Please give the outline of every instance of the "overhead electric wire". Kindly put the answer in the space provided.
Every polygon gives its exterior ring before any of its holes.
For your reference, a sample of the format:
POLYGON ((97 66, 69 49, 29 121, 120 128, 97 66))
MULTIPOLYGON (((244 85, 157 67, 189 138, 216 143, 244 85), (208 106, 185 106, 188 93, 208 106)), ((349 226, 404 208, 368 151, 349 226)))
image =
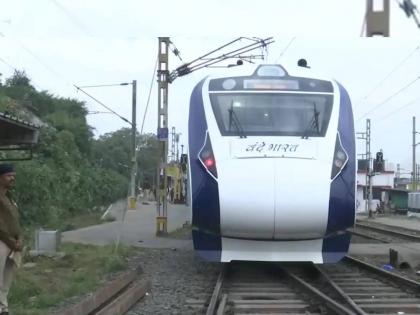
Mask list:
POLYGON ((128 83, 129 82, 125 83, 111 84, 92 85, 88 86, 80 86, 80 88, 86 88, 101 87, 105 87, 118 86, 122 86, 129 85, 132 83, 128 83))
POLYGON ((420 101, 420 98, 417 98, 404 105, 399 107, 393 111, 378 119, 377 122, 384 120, 390 116, 396 113, 404 108, 408 107, 420 101))
POLYGON ((297 37, 293 37, 282 51, 279 56, 276 60, 275 62, 276 64, 288 49, 294 41, 296 38, 297 37))
POLYGON ((18 71, 16 68, 7 62, 2 58, 0 56, 0 61, 7 65, 8 66, 16 71, 18 71))
POLYGON ((46 69, 57 77, 64 81, 67 84, 71 86, 71 84, 59 73, 54 70, 41 60, 37 55, 24 45, 22 43, 18 42, 23 49, 36 60, 46 69))
POLYGON ((91 95, 89 94, 81 88, 76 85, 73 86, 76 87, 77 90, 82 92, 89 97, 114 114, 124 121, 132 125, 132 122, 131 122, 127 119, 120 115, 109 107, 102 102, 97 99, 91 95))
POLYGON ((363 97, 362 101, 366 99, 375 91, 397 70, 409 59, 410 59, 413 54, 420 48, 420 45, 418 45, 414 50, 410 52, 408 56, 407 56, 390 72, 368 93, 363 97))
POLYGON ((92 36, 85 26, 76 18, 64 7, 55 0, 51 0, 67 17, 70 21, 86 34, 89 36, 92 36))
POLYGON ((234 58, 241 54, 248 52, 261 47, 261 45, 266 46, 274 41, 272 37, 267 38, 242 47, 229 52, 228 53, 209 58, 205 58, 213 53, 222 49, 227 46, 232 44, 244 38, 240 37, 235 40, 216 49, 196 59, 177 68, 170 76, 172 81, 179 76, 201 69, 207 67, 224 60, 234 58), (192 64, 198 62, 198 63, 194 65, 192 64))
POLYGON ((380 103, 375 106, 375 107, 371 109, 363 115, 358 119, 356 120, 358 121, 365 117, 383 105, 396 96, 405 90, 413 84, 420 79, 420 76, 418 77, 412 81, 396 92, 380 103))
POLYGON ((363 37, 363 35, 365 31, 366 24, 367 18, 367 11, 366 9, 363 19, 362 26, 361 30, 360 37, 363 37))
MULTIPOLYGON (((21 72, 18 69, 6 61, 2 58, 0 56, 0 61, 2 62, 11 68, 16 72, 14 73, 21 72)), ((36 89, 41 90, 39 86, 33 82, 31 82, 31 85, 36 88, 36 89)), ((24 72, 24 70, 21 71, 24 72)))
POLYGON ((156 58, 155 66, 153 72, 150 86, 149 91, 147 102, 144 113, 141 127, 140 134, 143 134, 143 129, 145 121, 146 116, 148 109, 149 104, 152 90, 155 79, 155 74, 157 69, 158 63, 158 58, 156 58))
MULTIPOLYGON (((43 62, 41 58, 30 49, 21 42, 15 38, 13 40, 28 54, 46 69, 55 76, 57 77, 66 83, 67 85, 72 86, 61 74, 57 72, 49 66, 44 62, 43 62)), ((4 37, 6 37, 5 34, 4 37)))

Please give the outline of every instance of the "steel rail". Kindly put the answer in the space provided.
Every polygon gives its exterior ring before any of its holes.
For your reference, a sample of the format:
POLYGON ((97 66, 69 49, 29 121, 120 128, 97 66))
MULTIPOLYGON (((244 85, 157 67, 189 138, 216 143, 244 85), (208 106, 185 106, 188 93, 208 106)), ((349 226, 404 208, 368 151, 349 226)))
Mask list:
POLYGON ((317 297, 325 302, 328 308, 329 308, 338 314, 350 315, 354 315, 354 312, 345 307, 339 303, 338 303, 316 288, 308 283, 306 281, 295 275, 288 270, 284 268, 280 267, 285 274, 290 278, 312 294, 317 296, 317 297))
POLYGON ((365 234, 359 231, 350 230, 350 233, 357 236, 363 237, 369 239, 378 241, 382 243, 390 243, 390 242, 380 238, 378 238, 374 236, 367 234, 365 234))
POLYGON ((219 275, 214 289, 208 306, 207 308, 206 315, 212 315, 216 314, 217 309, 216 311, 217 304, 220 298, 220 295, 222 291, 222 287, 225 276, 227 272, 227 264, 224 264, 221 271, 219 275))
POLYGON ((367 313, 360 308, 347 293, 344 292, 321 268, 315 265, 312 266, 326 279, 328 283, 347 303, 354 310, 355 314, 362 315, 367 315, 367 313))
POLYGON ((420 282, 415 281, 393 273, 386 271, 368 263, 362 261, 350 256, 345 256, 344 261, 352 264, 355 265, 360 268, 363 269, 367 270, 383 277, 385 277, 393 281, 420 292, 420 282))
POLYGON ((406 238, 412 240, 419 242, 420 242, 420 236, 414 235, 396 231, 395 230, 391 230, 384 228, 367 224, 359 223, 360 222, 356 223, 356 227, 358 226, 376 231, 395 236, 400 237, 406 238))

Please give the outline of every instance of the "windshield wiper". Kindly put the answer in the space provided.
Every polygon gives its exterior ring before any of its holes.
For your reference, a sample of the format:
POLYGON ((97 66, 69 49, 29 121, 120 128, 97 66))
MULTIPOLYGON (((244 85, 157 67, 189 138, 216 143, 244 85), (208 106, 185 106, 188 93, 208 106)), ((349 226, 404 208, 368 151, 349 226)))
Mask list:
POLYGON ((310 131, 314 131, 315 130, 318 135, 320 135, 319 120, 319 118, 320 112, 318 112, 316 107, 316 103, 314 101, 313 106, 313 115, 311 119, 302 136, 302 139, 308 139, 309 133, 310 131))
POLYGON ((239 134, 240 138, 246 138, 246 135, 236 114, 233 108, 233 101, 229 110, 228 108, 229 116, 229 130, 227 131, 231 131, 232 125, 234 126, 236 130, 239 134))

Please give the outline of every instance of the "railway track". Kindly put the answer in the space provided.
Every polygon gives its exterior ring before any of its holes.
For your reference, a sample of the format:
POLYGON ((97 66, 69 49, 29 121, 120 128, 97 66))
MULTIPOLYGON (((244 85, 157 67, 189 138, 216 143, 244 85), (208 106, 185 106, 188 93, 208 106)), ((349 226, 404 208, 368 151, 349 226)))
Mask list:
POLYGON ((335 264, 318 266, 310 263, 287 263, 281 264, 259 263, 233 263, 225 267, 220 274, 207 308, 206 315, 239 314, 400 314, 408 315, 420 313, 420 283, 400 277, 350 257, 346 257, 345 261, 335 264))
POLYGON ((415 230, 411 230, 382 225, 375 224, 371 223, 365 223, 357 222, 354 229, 351 232, 355 235, 374 240, 384 243, 393 243, 416 242, 420 242, 420 232, 415 230))

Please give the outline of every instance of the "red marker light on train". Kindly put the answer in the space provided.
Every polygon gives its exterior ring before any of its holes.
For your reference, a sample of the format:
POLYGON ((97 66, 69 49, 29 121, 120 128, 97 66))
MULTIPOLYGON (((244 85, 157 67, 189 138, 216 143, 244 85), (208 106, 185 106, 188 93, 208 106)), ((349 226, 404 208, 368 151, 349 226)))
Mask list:
POLYGON ((213 166, 214 164, 214 160, 211 158, 209 158, 205 160, 204 163, 207 168, 209 168, 213 166))
POLYGON ((213 152, 210 139, 207 133, 206 137, 205 142, 202 149, 201 150, 198 155, 198 158, 208 173, 215 179, 217 179, 217 175, 216 162, 213 152))

